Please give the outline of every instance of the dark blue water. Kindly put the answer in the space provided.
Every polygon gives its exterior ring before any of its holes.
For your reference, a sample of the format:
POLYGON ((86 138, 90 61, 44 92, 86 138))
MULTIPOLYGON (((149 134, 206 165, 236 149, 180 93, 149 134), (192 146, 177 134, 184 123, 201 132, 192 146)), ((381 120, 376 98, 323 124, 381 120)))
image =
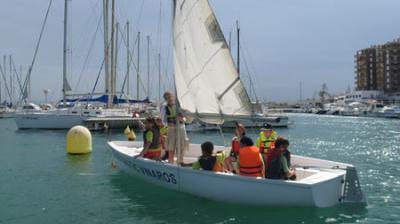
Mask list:
MULTIPOLYGON (((362 187, 367 196, 368 203, 367 207, 349 206, 338 206, 326 209, 306 208, 295 208, 251 207, 219 203, 188 195, 160 188, 131 177, 111 167, 111 153, 106 144, 107 139, 123 139, 122 130, 111 134, 93 133, 94 150, 90 156, 68 156, 65 152, 65 141, 66 131, 17 131, 12 119, 0 121, 0 223, 400 223, 400 169, 399 165, 400 145, 400 120, 302 115, 291 115, 291 119, 295 121, 295 125, 288 129, 278 129, 279 134, 288 137, 291 143, 290 149, 293 153, 354 164, 359 170, 362 187)), ((223 144, 223 139, 218 132, 189 134, 192 142, 200 143, 206 140, 211 140, 218 144, 223 144)), ((230 141, 231 133, 225 133, 227 142, 230 141)), ((249 130, 252 135, 256 137, 256 130, 249 130)))

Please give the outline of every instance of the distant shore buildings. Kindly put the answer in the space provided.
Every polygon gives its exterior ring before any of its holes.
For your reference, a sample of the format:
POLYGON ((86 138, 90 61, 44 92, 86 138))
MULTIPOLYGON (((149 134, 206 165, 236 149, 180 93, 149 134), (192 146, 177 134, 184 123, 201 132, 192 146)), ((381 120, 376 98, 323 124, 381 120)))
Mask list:
POLYGON ((356 91, 380 91, 386 96, 399 95, 400 91, 400 38, 382 45, 374 45, 368 48, 360 50, 356 53, 355 58, 356 78, 355 83, 356 91))

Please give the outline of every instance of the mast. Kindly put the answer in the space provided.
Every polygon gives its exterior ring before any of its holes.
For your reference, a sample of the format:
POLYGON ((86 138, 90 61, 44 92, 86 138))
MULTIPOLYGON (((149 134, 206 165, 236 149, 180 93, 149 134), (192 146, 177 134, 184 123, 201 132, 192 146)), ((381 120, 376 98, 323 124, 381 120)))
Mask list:
POLYGON ((117 69, 118 55, 118 51, 119 33, 119 24, 117 21, 116 25, 115 40, 115 44, 114 61, 114 71, 112 79, 112 84, 113 94, 113 98, 116 94, 116 87, 117 69))
MULTIPOLYGON (((2 102, 2 86, 1 77, 0 80, 0 105, 2 102)), ((0 74, 2 71, 3 70, 0 70, 0 74)), ((1 66, 1 61, 0 64, 1 66)))
POLYGON ((237 29, 237 70, 240 77, 240 30, 239 23, 240 22, 236 21, 237 29))
POLYGON ((107 107, 111 107, 110 100, 110 94, 109 96, 110 88, 110 84, 109 55, 109 23, 108 19, 109 15, 109 0, 103 0, 103 16, 104 36, 104 57, 105 77, 105 91, 107 95, 108 98, 107 107))
POLYGON ((67 39, 68 25, 67 27, 68 19, 68 0, 65 0, 64 3, 64 32, 63 55, 63 80, 62 85, 63 102, 63 106, 66 107, 66 83, 67 73, 67 39))
POLYGON ((161 102, 161 55, 159 52, 158 57, 158 100, 160 104, 161 102))
POLYGON ((113 105, 113 95, 114 91, 113 86, 113 80, 115 72, 114 69, 115 68, 114 66, 115 60, 114 62, 115 52, 115 7, 115 0, 112 0, 111 13, 111 38, 110 42, 111 46, 111 62, 110 67, 111 71, 109 75, 109 84, 108 103, 108 108, 111 108, 113 105))
POLYGON ((130 91, 129 93, 130 89, 129 83, 130 83, 129 77, 130 75, 130 41, 129 37, 130 38, 129 34, 130 30, 130 24, 128 20, 126 24, 127 30, 127 61, 127 72, 126 76, 127 82, 127 95, 129 100, 130 91))
MULTIPOLYGON (((21 73, 19 73, 21 77, 21 81, 23 79, 23 75, 22 71, 23 73, 23 68, 22 63, 19 67, 19 72, 21 73)), ((21 86, 21 84, 19 84, 21 89, 21 93, 19 93, 23 95, 24 94, 24 90, 21 86)), ((19 99, 17 103, 19 104, 20 100, 19 102, 19 99)), ((17 77, 19 80, 18 76, 17 74, 17 77)))
POLYGON ((138 32, 138 38, 137 36, 138 41, 138 45, 137 62, 137 97, 136 97, 139 102, 140 99, 140 95, 138 94, 140 94, 139 90, 140 84, 139 86, 140 82, 140 32, 138 32))
MULTIPOLYGON (((7 63, 6 59, 7 61, 7 56, 5 55, 3 55, 3 74, 6 78, 7 68, 7 63)), ((4 90, 5 94, 4 95, 4 101, 6 101, 6 83, 3 79, 4 90)), ((2 103, 1 101, 0 103, 2 103)))
POLYGON ((147 92, 148 92, 147 96, 150 100, 150 36, 147 36, 147 92))
POLYGON ((10 98, 10 103, 14 104, 13 103, 13 80, 12 73, 13 75, 12 70, 12 55, 9 55, 9 71, 10 85, 9 83, 10 89, 10 93, 11 91, 10 98))

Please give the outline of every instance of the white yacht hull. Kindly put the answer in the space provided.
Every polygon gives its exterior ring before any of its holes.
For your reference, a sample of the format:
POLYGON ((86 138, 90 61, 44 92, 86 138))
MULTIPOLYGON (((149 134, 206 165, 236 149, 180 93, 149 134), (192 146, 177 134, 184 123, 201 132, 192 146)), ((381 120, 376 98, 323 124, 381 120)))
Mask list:
MULTIPOLYGON (((297 168, 298 180, 294 181, 274 180, 239 176, 229 173, 217 173, 205 171, 194 170, 162 162, 141 158, 134 158, 141 150, 140 145, 143 143, 137 142, 109 142, 117 167, 125 172, 149 182, 164 187, 217 201, 239 204, 263 206, 302 206, 325 207, 333 206, 343 201, 345 176, 346 176, 346 170, 340 169, 327 169, 297 168)), ((325 167, 334 165, 346 167, 351 165, 303 157, 293 156, 293 163, 302 166, 319 166, 323 165, 325 167)), ((186 162, 191 162, 195 160, 200 153, 200 145, 191 144, 190 150, 185 158, 186 162)), ((224 147, 214 147, 218 150, 229 150, 224 147)))
POLYGON ((258 128, 263 126, 263 124, 268 123, 272 125, 274 127, 288 127, 289 125, 289 118, 286 116, 277 115, 275 116, 267 116, 263 117, 259 116, 245 117, 238 117, 235 119, 226 120, 222 126, 224 128, 232 128, 236 127, 236 122, 238 122, 242 124, 246 127, 254 127, 258 128))
POLYGON ((68 129, 82 123, 82 119, 80 115, 68 115, 46 114, 42 113, 26 114, 22 114, 17 113, 14 118, 17 126, 20 129, 68 129))
POLYGON ((43 110, 31 103, 30 108, 21 111, 15 114, 15 121, 19 129, 68 129, 78 125, 83 125, 92 130, 102 130, 105 128, 124 128, 128 125, 132 128, 138 127, 140 122, 145 119, 140 117, 139 118, 133 117, 127 108, 124 109, 83 108, 78 107, 74 108, 67 108, 43 110))

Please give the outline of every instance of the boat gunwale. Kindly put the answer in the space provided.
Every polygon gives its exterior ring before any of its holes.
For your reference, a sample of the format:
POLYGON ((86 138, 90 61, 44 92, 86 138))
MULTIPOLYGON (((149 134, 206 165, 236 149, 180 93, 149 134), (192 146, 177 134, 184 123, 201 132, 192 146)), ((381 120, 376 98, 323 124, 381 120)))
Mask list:
MULTIPOLYGON (((331 176, 319 181, 311 183, 309 183, 299 180, 300 181, 280 180, 262 178, 258 178, 236 175, 228 174, 221 172, 215 172, 200 170, 194 170, 190 167, 182 167, 175 164, 172 164, 165 162, 143 158, 135 158, 142 162, 150 164, 162 164, 162 165, 177 169, 177 172, 182 172, 193 173, 197 175, 209 176, 213 176, 213 177, 217 176, 220 178, 238 181, 244 181, 248 182, 249 181, 253 183, 262 184, 266 184, 284 186, 293 186, 305 188, 312 188, 325 183, 331 181, 344 174, 342 174, 320 170, 315 170, 317 171, 329 174, 331 176)), ((130 155, 113 146, 118 146, 113 143, 113 141, 109 141, 108 144, 112 149, 122 155, 131 159, 135 159, 130 155)))

